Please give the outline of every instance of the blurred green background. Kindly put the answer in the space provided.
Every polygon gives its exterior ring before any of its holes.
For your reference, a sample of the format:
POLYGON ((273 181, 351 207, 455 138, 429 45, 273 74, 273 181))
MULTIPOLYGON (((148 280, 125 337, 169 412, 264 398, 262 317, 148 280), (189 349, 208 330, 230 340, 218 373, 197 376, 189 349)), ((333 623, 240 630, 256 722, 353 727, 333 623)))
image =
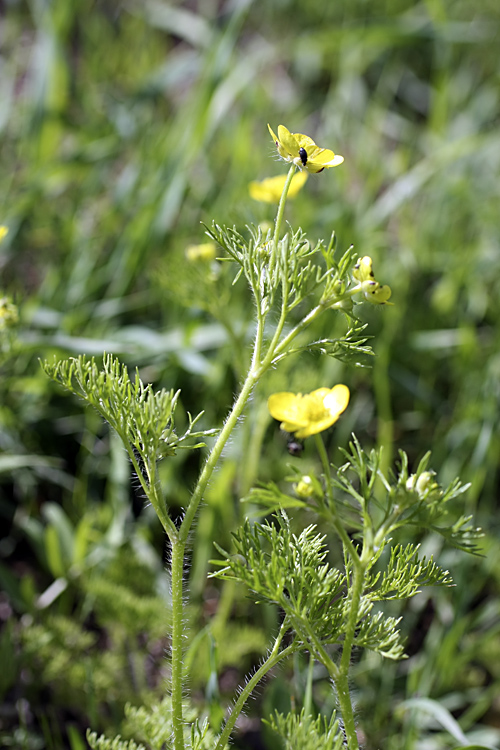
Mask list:
MULTIPOLYGON (((167 2, 160 0, 5 0, 1 5, 0 48, 1 216, 10 231, 0 247, 1 293, 18 305, 20 322, 0 328, 0 589, 0 746, 22 748, 83 749, 85 727, 123 733, 123 705, 156 699, 165 692, 168 585, 164 571, 164 542, 154 515, 131 484, 124 451, 98 418, 45 379, 38 358, 114 352, 156 387, 182 388, 181 405, 194 414, 205 408, 205 426, 219 425, 233 399, 252 334, 252 306, 242 280, 231 290, 231 269, 225 264, 215 286, 208 268, 186 262, 185 247, 204 241, 203 221, 243 225, 273 219, 273 207, 249 199, 248 182, 287 171, 276 159, 266 123, 304 133, 346 157, 342 167, 313 176, 287 209, 287 220, 315 240, 336 231, 339 247, 373 257, 377 280, 392 285, 394 307, 360 307, 377 356, 362 369, 306 355, 271 374, 256 395, 201 512, 190 577, 192 633, 200 632, 188 654, 192 690, 199 702, 210 701, 210 676, 216 668, 224 700, 265 650, 277 613, 256 611, 242 593, 223 594, 204 580, 215 530, 223 546, 241 513, 239 499, 254 479, 286 474, 286 446, 265 413, 265 401, 272 390, 307 390, 343 380, 352 389, 351 407, 330 437, 333 460, 353 429, 365 446, 383 445, 388 466, 403 447, 414 464, 431 448, 432 464, 444 484, 458 475, 471 485, 465 507, 487 531, 481 558, 442 548, 434 537, 421 538, 425 554, 438 554, 458 585, 453 589, 425 592, 402 609, 410 659, 395 665, 365 653, 352 666, 358 718, 367 750, 439 750, 458 746, 440 720, 440 709, 456 719, 469 738, 495 746, 500 742, 500 545, 499 541, 500 283, 500 7, 497 0, 378 0, 267 0, 167 2), (405 699, 430 697, 435 712, 408 708, 405 699), (216 660, 206 625, 224 647, 216 660)), ((257 717, 302 702, 307 665, 297 662, 264 686, 235 739, 244 749, 277 747, 257 717)), ((161 469, 174 514, 180 512, 201 462, 199 454, 173 458, 161 469)), ((315 707, 326 712, 334 707, 330 686, 317 674, 315 707)), ((333 313, 322 318, 317 336, 344 332, 345 321, 333 313)), ((312 461, 307 448, 301 465, 312 461)))

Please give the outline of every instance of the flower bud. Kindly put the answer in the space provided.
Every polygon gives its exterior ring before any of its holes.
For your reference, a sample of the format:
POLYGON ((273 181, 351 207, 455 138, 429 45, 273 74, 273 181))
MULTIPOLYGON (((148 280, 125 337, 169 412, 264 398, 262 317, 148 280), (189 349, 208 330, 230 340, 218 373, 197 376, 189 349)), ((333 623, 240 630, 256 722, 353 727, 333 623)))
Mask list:
POLYGON ((314 492, 314 488, 313 483, 311 477, 307 475, 303 475, 299 481, 294 488, 297 496, 303 499, 306 499, 312 496, 314 492))

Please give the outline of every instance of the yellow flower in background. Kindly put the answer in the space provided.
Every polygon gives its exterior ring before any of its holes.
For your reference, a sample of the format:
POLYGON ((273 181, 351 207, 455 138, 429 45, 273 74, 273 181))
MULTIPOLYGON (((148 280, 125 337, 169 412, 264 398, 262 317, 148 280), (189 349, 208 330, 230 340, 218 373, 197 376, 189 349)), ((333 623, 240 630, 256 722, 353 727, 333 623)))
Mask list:
POLYGON ((273 230, 273 225, 271 222, 267 221, 263 221, 258 224, 258 226, 264 236, 267 235, 268 232, 273 230))
POLYGON ((279 154, 285 161, 294 163, 299 169, 314 173, 318 173, 327 168, 338 166, 344 161, 344 157, 335 154, 333 151, 319 147, 315 143, 309 136, 298 133, 294 134, 290 133, 286 127, 279 125, 278 130, 278 137, 268 124, 269 131, 274 140, 279 154))
POLYGON ((186 258, 191 262, 204 262, 208 263, 216 259, 216 244, 211 242, 201 244, 188 246, 185 251, 186 258))
POLYGON ((281 429, 290 433, 294 433, 297 438, 302 439, 320 432, 328 428, 335 422, 348 405, 350 394, 347 386, 340 384, 330 389, 326 388, 320 388, 308 394, 296 394, 288 392, 280 392, 271 395, 268 400, 268 408, 272 417, 281 421, 281 429))
MULTIPOLYGON (((249 183, 249 192, 251 197, 255 200, 262 202, 275 203, 279 203, 287 177, 286 175, 279 175, 279 176, 268 178, 261 181, 253 181, 249 183)), ((306 182, 308 176, 306 172, 300 172, 293 175, 287 195, 289 199, 295 197, 306 182)))
POLYGON ((0 225, 0 242, 4 239, 8 232, 8 228, 4 225, 0 225))
POLYGON ((374 304, 394 304, 387 301, 391 298, 392 291, 388 285, 382 285, 378 282, 375 279, 372 267, 372 259, 368 256, 358 259, 353 271, 353 277, 361 283, 361 289, 366 300, 374 304))

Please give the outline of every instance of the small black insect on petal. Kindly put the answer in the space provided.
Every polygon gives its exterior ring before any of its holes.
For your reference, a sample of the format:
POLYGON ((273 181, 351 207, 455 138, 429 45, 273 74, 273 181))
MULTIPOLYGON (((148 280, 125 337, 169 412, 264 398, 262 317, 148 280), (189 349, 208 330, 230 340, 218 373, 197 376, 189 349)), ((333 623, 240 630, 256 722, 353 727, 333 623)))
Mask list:
POLYGON ((299 155, 303 166, 305 166, 307 164, 308 156, 306 151, 302 146, 299 150, 299 155))

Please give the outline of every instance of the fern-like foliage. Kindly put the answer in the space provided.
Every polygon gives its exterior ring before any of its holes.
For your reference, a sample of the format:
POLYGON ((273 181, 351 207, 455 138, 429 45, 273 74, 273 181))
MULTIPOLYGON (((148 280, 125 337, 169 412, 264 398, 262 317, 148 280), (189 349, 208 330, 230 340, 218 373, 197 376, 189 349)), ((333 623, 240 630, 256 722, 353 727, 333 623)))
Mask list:
POLYGON ((148 750, 142 743, 137 743, 133 740, 123 740, 120 734, 112 738, 108 738, 104 735, 99 735, 95 732, 88 730, 87 733, 86 738, 91 750, 148 750))
POLYGON ((293 714, 283 715, 279 713, 274 714, 266 723, 279 735, 284 744, 285 750, 341 750, 345 747, 343 734, 334 714, 329 722, 323 715, 313 718, 303 711, 299 714, 293 714))
POLYGON ((327 549, 324 543, 325 537, 316 533, 314 525, 307 527, 297 536, 291 532, 289 520, 283 512, 278 518, 279 526, 267 523, 251 525, 248 521, 233 535, 237 555, 231 556, 218 546, 218 550, 227 558, 223 562, 215 561, 224 568, 213 575, 221 578, 242 581, 257 597, 257 601, 268 601, 278 604, 289 617, 291 622, 307 620, 311 628, 321 632, 322 637, 334 639, 342 627, 343 610, 341 596, 345 586, 345 576, 326 562, 327 549))
POLYGON ((114 624, 119 623, 121 628, 130 636, 136 636, 141 632, 147 632, 151 638, 160 638, 165 632, 169 625, 169 611, 164 600, 158 596, 147 596, 143 593, 138 594, 129 587, 108 579, 104 576, 94 575, 85 584, 85 589, 99 620, 102 625, 112 628, 114 624))
POLYGON ((401 618, 386 617, 380 612, 373 615, 369 614, 365 612, 360 622, 354 638, 354 646, 365 648, 376 652, 387 658, 395 660, 405 658, 404 649, 400 632, 397 628, 401 618))
MULTIPOLYGON (((103 735, 99 736, 94 732, 87 731, 87 740, 92 750, 171 750, 173 746, 172 739, 173 730, 171 702, 168 697, 150 707, 142 706, 137 708, 127 704, 125 708, 126 721, 125 726, 127 734, 133 735, 134 739, 125 740, 119 735, 113 738, 107 738, 103 735)), ((185 722, 184 733, 184 743, 186 750, 213 750, 216 743, 216 735, 211 729, 207 719, 201 719, 197 710, 191 704, 185 703, 183 713, 185 722)))
MULTIPOLYGON (((251 524, 247 521, 242 529, 234 534, 235 555, 230 555, 218 547, 226 559, 217 562, 223 569, 212 575, 226 579, 232 579, 244 583, 259 601, 265 600, 275 603, 283 609, 289 624, 299 637, 303 646, 312 643, 309 638, 327 644, 341 644, 347 631, 351 605, 351 588, 353 577, 353 564, 347 558, 345 573, 331 567, 326 559, 328 550, 325 544, 325 537, 317 533, 314 525, 309 526, 298 535, 292 534, 286 513, 282 510, 274 520, 278 523, 251 524)), ((375 651, 388 658, 399 659, 405 655, 398 628, 399 619, 372 613, 373 602, 414 596, 423 586, 452 584, 452 578, 432 560, 417 559, 418 545, 397 545, 391 549, 383 571, 375 572, 375 568, 383 557, 384 545, 373 555, 366 571, 361 599, 358 605, 354 645, 375 651)), ((269 503, 278 500, 277 488, 263 488, 269 503)))
MULTIPOLYGON (((137 708, 127 705, 125 709, 128 730, 145 741, 151 750, 166 750, 171 747, 172 725, 172 712, 170 698, 166 697, 161 702, 148 708, 144 706, 137 708)), ((184 732, 184 739, 186 750, 212 750, 216 743, 216 734, 211 730, 207 718, 201 719, 199 712, 194 706, 186 701, 182 709, 185 723, 184 732)))
POLYGON ((313 262, 312 258, 317 254, 318 248, 312 249, 301 228, 294 233, 288 233, 278 242, 277 253, 274 253, 272 234, 269 230, 264 237, 260 227, 248 226, 250 237, 245 239, 235 228, 226 227, 213 223, 206 233, 219 244, 229 255, 229 259, 240 266, 235 282, 243 272, 246 277, 262 315, 266 315, 274 304, 278 290, 285 286, 290 290, 287 300, 286 308, 288 312, 298 305, 304 298, 322 284, 325 272, 323 267, 313 262))
MULTIPOLYGON (((428 469, 430 454, 425 455, 414 474, 409 474, 407 454, 400 450, 400 468, 397 474, 385 475, 380 468, 381 452, 373 450, 366 454, 354 435, 347 451, 343 451, 347 462, 337 469, 332 479, 333 486, 340 491, 335 498, 335 508, 346 524, 357 529, 362 528, 363 513, 370 512, 376 522, 376 546, 382 545, 389 534, 400 527, 412 525, 438 533, 452 546, 471 553, 478 553, 477 541, 483 536, 482 530, 471 525, 471 516, 460 516, 457 521, 452 520, 453 501, 468 489, 469 485, 463 485, 457 478, 446 487, 441 487, 435 479, 434 471, 428 469), (380 484, 385 490, 385 497, 380 490, 380 484)), ((427 573, 431 574, 432 563, 428 563, 427 573)))
POLYGON ((338 339, 326 339, 294 345, 278 352, 273 361, 274 365, 290 354, 307 350, 323 353, 358 366, 363 366, 365 356, 372 354, 370 347, 365 345, 368 339, 364 332, 365 326, 358 321, 353 313, 353 302, 348 292, 354 282, 350 273, 357 255, 351 246, 340 258, 336 259, 336 239, 333 233, 328 246, 321 240, 313 248, 301 229, 287 232, 275 247, 271 229, 264 235, 260 227, 248 226, 249 237, 245 237, 234 228, 225 227, 214 223, 207 231, 208 235, 224 249, 229 257, 219 259, 232 261, 239 266, 234 282, 243 274, 246 278, 254 297, 259 316, 265 318, 271 309, 282 306, 282 314, 288 315, 307 298, 312 298, 312 303, 324 310, 332 308, 342 311, 350 320, 349 330, 338 339))
MULTIPOLYGON (((303 347, 299 348, 295 351, 306 351, 327 355, 353 366, 360 367, 368 367, 368 362, 367 358, 374 355, 373 349, 366 344, 372 337, 365 334, 366 324, 361 324, 354 322, 343 335, 336 339, 320 339, 307 344, 303 347)), ((344 313, 350 313, 346 309, 344 313)))
POLYGON ((367 583, 368 593, 364 595, 372 601, 409 598, 417 594, 422 586, 447 586, 452 585, 453 581, 448 571, 443 570, 432 560, 418 559, 417 554, 419 545, 410 544, 406 546, 396 545, 390 549, 390 558, 382 577, 380 573, 368 578, 367 583))
POLYGON ((137 459, 143 476, 149 483, 153 482, 156 462, 160 459, 174 454, 179 447, 199 448, 205 443, 183 445, 189 440, 212 435, 217 431, 194 431, 194 427, 201 414, 194 419, 189 416, 189 425, 183 436, 177 436, 174 429, 174 414, 179 394, 165 389, 155 392, 150 385, 144 385, 137 374, 133 380, 129 377, 127 368, 111 355, 105 355, 102 366, 98 366, 94 358, 88 359, 84 355, 53 363, 43 362, 42 366, 47 375, 73 393, 81 397, 91 404, 116 431, 131 455, 137 459))

